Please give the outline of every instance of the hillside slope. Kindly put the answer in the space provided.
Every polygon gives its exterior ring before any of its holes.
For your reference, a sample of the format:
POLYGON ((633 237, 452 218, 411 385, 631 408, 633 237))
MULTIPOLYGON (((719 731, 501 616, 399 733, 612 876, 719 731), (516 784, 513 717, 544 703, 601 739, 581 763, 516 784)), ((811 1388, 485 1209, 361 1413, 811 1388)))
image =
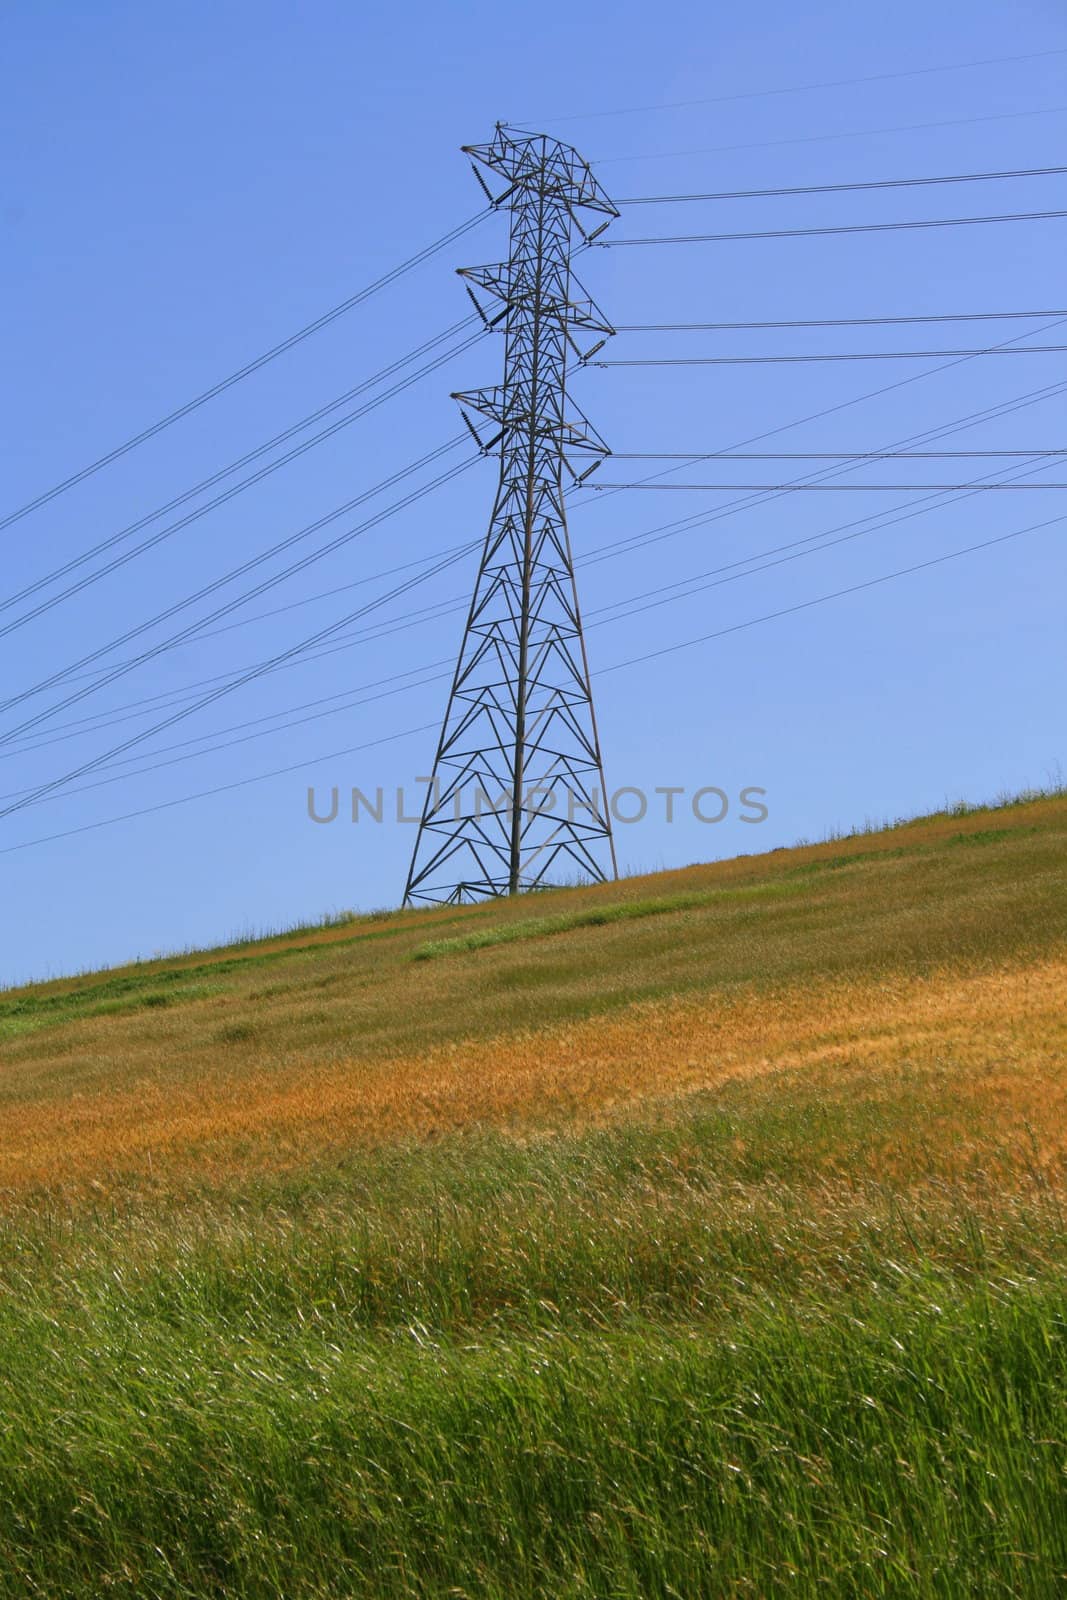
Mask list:
POLYGON ((487 906, 375 917, 0 994, 0 1595, 172 1597, 614 1596, 1059 1594, 1067 1578, 1063 1177, 1067 1158, 1067 796, 938 817, 842 841, 487 906))

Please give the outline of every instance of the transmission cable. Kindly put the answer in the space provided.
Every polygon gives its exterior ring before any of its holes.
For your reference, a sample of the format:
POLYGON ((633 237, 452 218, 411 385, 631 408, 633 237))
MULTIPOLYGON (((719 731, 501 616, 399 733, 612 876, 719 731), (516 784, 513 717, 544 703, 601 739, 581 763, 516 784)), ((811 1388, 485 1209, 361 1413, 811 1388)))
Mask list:
MULTIPOLYGON (((695 528, 731 516, 774 497, 773 493, 760 492, 727 506, 693 513, 682 518, 650 529, 621 541, 613 540, 577 559, 576 566, 583 567, 610 558, 616 554, 628 554, 632 550, 648 543, 659 542, 695 528)), ((950 435, 980 422, 1007 415, 1057 395, 1067 387, 1063 382, 1027 392, 1010 402, 1002 402, 954 420, 951 424, 939 426, 898 442, 902 444, 917 443, 950 435)), ((128 720, 125 716, 113 716, 114 711, 148 714, 137 710, 141 707, 153 707, 165 700, 173 700, 176 695, 188 695, 209 684, 229 680, 233 672, 220 674, 199 681, 178 691, 169 691, 164 694, 151 696, 92 718, 84 719, 82 723, 60 724, 59 729, 72 728, 74 737, 83 731, 95 731, 84 724, 94 724, 98 727, 110 726, 119 721, 128 720)), ((327 598, 378 578, 391 576, 404 567, 388 570, 324 592, 312 599, 327 598)), ((828 410, 835 411, 886 391, 881 389, 856 398, 852 401, 839 403, 828 410)), ((465 546, 450 547, 444 554, 462 554, 479 544, 481 539, 475 539, 465 546)), ((329 650, 307 658, 311 660, 320 659, 350 645, 334 644, 329 650)), ((813 418, 805 418, 769 431, 771 434, 785 431, 813 418)), ((37 748, 43 748, 43 743, 30 746, 18 746, 17 750, 31 752, 37 748)), ((891 389, 919 380, 910 378, 885 387, 891 389)), ((852 470, 846 466, 837 468, 836 472, 852 470)), ((406 567, 423 563, 406 563, 406 567)), ((364 635, 359 635, 354 642, 358 642, 364 635)), ((931 374, 919 374, 920 379, 931 374)))
MULTIPOLYGON (((202 626, 228 614, 237 607, 278 585, 296 572, 303 570, 453 479, 478 461, 479 457, 469 457, 341 535, 243 594, 227 602, 206 617, 189 624, 178 633, 150 647, 139 655, 108 670, 105 675, 74 691, 64 699, 37 713, 3 735, 0 743, 6 743, 120 677, 169 648, 194 636, 202 626)), ((129 633, 120 643, 180 610, 237 574, 231 573, 210 585, 129 633)), ((395 482, 463 441, 459 437, 386 482, 395 482)), ((356 498, 357 502, 377 493, 384 483, 356 498)), ((37 691, 32 689, 12 699, 8 705, 37 691)), ((93 654, 98 655, 115 646, 114 642, 93 654)), ((53 683, 61 677, 59 672, 48 682, 53 683)), ((291 539, 303 536, 307 530, 302 530, 291 539)), ((256 558, 250 565, 258 565, 261 558, 256 558)), ((87 656, 78 666, 92 658, 87 656)))
MULTIPOLYGON (((134 734, 118 745, 82 763, 67 773, 46 782, 25 796, 0 809, 0 819, 37 802, 53 791, 65 786, 129 749, 253 681, 268 670, 331 636, 340 628, 375 609, 455 563, 460 557, 452 555, 443 558, 429 572, 405 580, 394 589, 319 630, 308 638, 279 653, 263 666, 252 668, 235 681, 212 690, 191 705, 174 711, 152 727, 134 734)), ((454 476, 469 463, 462 463, 460 468, 453 468, 447 476, 454 476)))
MULTIPOLYGON (((728 504, 710 512, 698 512, 668 524, 658 533, 657 540, 674 537, 679 533, 730 515, 775 496, 761 493, 728 504)), ((949 361, 940 366, 898 380, 846 402, 840 402, 809 417, 808 421, 818 420, 866 399, 874 398, 950 370, 966 363, 972 357, 961 357, 949 361)), ((963 419, 964 423, 1007 413, 1061 392, 1063 384, 1053 384, 1009 405, 987 408, 963 419)), ((941 427, 893 441, 889 448, 905 448, 926 443, 956 431, 958 423, 947 427, 941 427)), ((784 425, 735 444, 730 448, 739 449, 789 429, 790 425, 784 425)), ((807 479, 822 479, 839 475, 851 469, 846 466, 806 474, 807 479)), ((1058 325, 1053 323, 1003 342, 1000 349, 1058 325)), ((651 481, 668 475, 679 468, 666 468, 644 481, 651 481)), ((603 499, 619 491, 604 492, 603 499)), ((648 541, 648 535, 640 535, 642 542, 648 541)))
POLYGON ((862 352, 782 354, 730 356, 598 359, 586 362, 588 366, 600 369, 631 367, 659 367, 725 365, 788 364, 909 359, 935 359, 949 357, 973 357, 989 355, 1020 355, 1062 353, 1067 349, 1067 344, 1021 346, 1013 348, 990 347, 862 352))
MULTIPOLYGON (((953 359, 940 367, 900 379, 831 406, 787 424, 783 424, 740 442, 730 448, 738 449, 748 444, 756 443, 809 422, 818 420, 865 401, 916 383, 965 363, 970 357, 953 359)), ((1012 412, 1060 392, 1064 385, 1059 384, 1028 392, 1013 402, 983 409, 962 419, 963 424, 1012 412)), ((709 513, 693 514, 677 523, 666 525, 667 529, 677 528, 680 532, 689 524, 704 520, 714 520, 733 513, 734 507, 728 506, 709 513)), ((957 424, 948 428, 942 427, 896 441, 899 446, 923 443, 955 431, 957 424)), ((1052 324, 1015 337, 994 348, 1004 348, 1057 325, 1052 324)), ((667 468, 663 472, 651 475, 649 482, 662 477, 677 469, 667 468)), ((758 503, 758 497, 753 501, 737 502, 738 510, 748 503, 758 503)), ((607 491, 601 496, 602 500, 619 491, 607 491)), ((665 532, 664 537, 674 536, 665 532)))
MULTIPOLYGON (((904 510, 892 515, 885 513, 864 517, 744 558, 700 574, 693 574, 631 599, 639 603, 617 602, 615 608, 627 604, 628 608, 589 626, 620 620, 675 601, 691 598, 710 589, 764 572, 825 551, 967 499, 988 485, 968 485, 961 492, 933 493, 926 497, 934 503, 904 510), (668 592, 677 589, 684 591, 678 595, 668 592)), ((1045 470, 1040 464, 1019 472, 1020 477, 1045 470)))
MULTIPOLYGON (((463 597, 451 597, 447 600, 407 613, 351 635, 339 635, 345 641, 344 645, 310 653, 285 665, 301 665, 303 660, 314 661, 361 643, 374 643, 395 633, 407 631, 425 621, 460 613, 469 605, 469 596, 463 597), (433 618, 429 613, 438 613, 433 618)), ((32 754, 51 745, 64 742, 83 733, 96 733, 126 721, 135 720, 137 716, 153 715, 164 706, 157 704, 149 708, 134 712, 127 710, 125 714, 95 721, 95 725, 81 728, 29 745, 15 747, 0 754, 0 760, 12 759, 21 755, 32 754)), ((199 689, 209 684, 232 681, 243 669, 236 669, 199 681, 195 687, 199 689)), ((195 696, 187 691, 188 685, 186 690, 153 698, 159 701, 169 701, 171 705, 189 700, 195 696)), ((355 691, 350 689, 288 709, 297 710, 335 700, 355 691)), ((239 728, 253 726, 259 722, 272 721, 287 712, 274 712, 235 726, 239 728)), ((446 663, 439 662, 424 664, 418 668, 408 669, 410 673, 429 670, 440 665, 454 665, 454 658, 449 658, 446 663)), ((184 744, 194 744, 214 735, 200 735, 195 738, 185 741, 184 744)), ((387 679, 368 685, 362 685, 363 689, 377 686, 378 682, 387 682, 393 679, 387 679)), ((112 765, 126 765, 130 762, 124 761, 112 765)), ((392 677, 410 675, 406 672, 392 677)), ((181 748, 177 745, 162 748, 181 748)), ((75 727, 71 724, 60 727, 75 727)), ((234 731, 225 729, 218 732, 234 731)))
POLYGON ((603 676, 626 667, 636 665, 711 641, 762 623, 788 616, 824 603, 869 589, 897 578, 937 566, 981 550, 987 549, 1067 520, 1067 515, 1062 515, 963 548, 847 587, 714 632, 672 644, 599 670, 594 676, 603 676))
POLYGON ((773 330, 846 327, 881 326, 1019 319, 1061 318, 1067 315, 1067 308, 1035 311, 984 312, 896 316, 779 320, 642 324, 615 324, 615 333, 628 333, 773 330))
POLYGON ((1067 456, 1067 448, 1048 448, 1006 450, 998 449, 963 451, 907 451, 899 450, 856 452, 743 452, 739 451, 623 452, 612 451, 608 459, 613 461, 676 460, 692 463, 700 461, 808 460, 851 461, 975 459, 1046 456, 1051 457, 1067 456))
MULTIPOLYGON (((752 555, 713 570, 713 574, 700 574, 664 588, 678 588, 683 583, 695 582, 698 577, 704 577, 741 567, 751 567, 752 563, 805 545, 811 545, 820 538, 826 542, 815 549, 829 548, 830 544, 843 542, 839 539, 832 539, 831 535, 843 533, 855 528, 861 528, 866 524, 873 524, 875 529, 926 514, 933 506, 914 506, 892 517, 886 512, 876 512, 829 529, 810 535, 786 545, 752 555)), ((427 612, 435 612, 434 620, 438 620, 447 615, 461 612, 466 609, 467 601, 462 597, 458 596, 415 612, 403 615, 399 618, 389 619, 372 630, 362 630, 351 636, 340 635, 338 641, 329 648, 305 659, 317 660, 362 642, 371 642, 385 636, 411 627, 427 619, 427 612)), ((612 541, 580 559, 576 565, 583 566, 628 553, 636 545, 646 540, 652 541, 656 535, 663 537, 672 536, 669 530, 684 531, 683 526, 676 524, 668 524, 663 527, 650 530, 644 535, 639 535, 625 541, 612 541)), ((988 411, 1001 412, 1009 408, 1001 405, 956 421, 951 424, 929 431, 935 435, 951 433, 986 417, 988 411)), ((711 514, 702 513, 696 518, 683 519, 683 524, 699 525, 701 521, 718 520, 719 516, 732 514, 732 509, 742 509, 745 503, 741 502, 736 508, 720 508, 719 512, 711 514)), ((189 687, 195 690, 209 684, 228 680, 234 675, 228 672, 189 687)), ((111 726, 129 717, 117 717, 84 731, 98 731, 99 727, 111 726)), ((238 729, 273 719, 285 713, 275 713, 268 717, 255 719, 255 723, 238 724, 238 729)), ((601 612, 615 609, 615 605, 628 603, 624 601, 591 611, 588 616, 597 616, 601 612)), ((461 554, 473 549, 480 541, 474 540, 466 547, 455 552, 445 552, 446 555, 461 554)), ((1028 397, 1024 397, 1011 405, 1010 409, 1017 409, 1034 401, 1028 397)), ((436 662, 410 671, 429 671, 443 664, 436 662)), ((942 500, 941 493, 932 493, 927 497, 934 502, 942 500)), ((59 742, 53 740, 29 747, 29 752, 44 747, 44 743, 59 742)), ((185 743, 196 743, 211 735, 205 735, 185 743)), ((955 493, 953 498, 966 498, 968 493, 955 493)), ((158 696, 152 698, 156 701, 165 698, 173 698, 173 694, 168 697, 158 696)), ((341 696, 328 696, 326 700, 337 699, 341 696)), ((765 497, 755 497, 755 504, 765 497)), ((363 688, 379 687, 376 683, 363 688)), ((1044 470, 1039 467, 1028 470, 1044 470)), ((398 676, 410 676, 409 672, 398 676)), ((309 702, 313 705, 325 702, 309 702)), ((182 691, 187 699, 190 695, 182 691)))
MULTIPOLYGON (((327 427, 216 496, 93 571, 0 628, 0 638, 46 613, 65 600, 81 592, 201 518, 263 480, 412 386, 428 373, 436 370, 483 338, 484 330, 481 329, 395 384, 334 421, 327 427)), ((158 511, 104 542, 103 548, 124 538, 132 531, 154 520, 158 511)))
MULTIPOLYGON (((691 513, 619 542, 623 551, 631 547, 642 548, 665 541, 736 515, 777 498, 777 491, 762 490, 744 496, 723 506, 691 513)), ((988 417, 988 413, 976 413, 973 418, 946 428, 930 430, 928 434, 914 435, 915 441, 953 432, 970 421, 978 422, 988 417)), ((807 474, 811 478, 824 478, 852 470, 851 466, 846 465, 807 474)), ((607 553, 591 553, 582 564, 588 564, 610 558, 607 553)), ((1067 382, 1051 387, 1051 392, 1042 398, 1049 398, 1067 389, 1067 382)), ((1036 401, 1020 401, 1013 410, 1036 401)))
MULTIPOLYGON (((288 711, 302 711, 340 700, 345 701, 280 724, 272 729, 257 726, 268 721, 276 722, 290 712, 276 712, 171 745, 159 747, 153 754, 168 757, 137 768, 131 772, 120 772, 44 796, 33 804, 48 804, 142 776, 192 760, 224 751, 276 733, 281 733, 409 691, 444 681, 451 676, 452 660, 448 659, 383 679, 294 707, 288 711), (432 674, 413 683, 397 684, 398 678, 414 678, 421 672, 432 674), (204 741, 237 732, 240 736, 209 745, 204 741), (203 743, 205 748, 190 750, 188 746, 203 743), (184 751, 184 755, 169 755, 170 751, 184 751), (435 667, 450 670, 433 671, 435 667)), ((138 758, 130 757, 106 764, 99 770, 110 774, 114 769, 131 766, 138 758)), ((0 802, 33 793, 32 787, 0 795, 0 802)))
MULTIPOLYGON (((928 492, 968 490, 979 486, 973 483, 863 483, 859 484, 747 483, 653 483, 636 482, 606 482, 592 487, 605 490, 651 490, 716 492, 720 491, 789 493, 804 492, 928 492)), ((1061 490, 1067 487, 1067 482, 1055 482, 1015 485, 1008 483, 984 485, 988 489, 1028 488, 1061 490)))
MULTIPOLYGON (((478 319, 472 314, 434 336, 404 356, 382 368, 343 394, 171 500, 0 602, 0 613, 85 564, 89 560, 111 548, 268 452, 395 373, 446 340, 474 324, 478 319)), ((0 637, 39 614, 35 610, 0 630, 0 637)), ((229 492, 196 511, 197 518, 233 496, 229 492)), ((259 481, 264 474, 258 474, 235 487, 233 493, 237 493, 259 481)), ((333 430, 328 430, 307 443, 307 449, 332 436, 333 430)), ((299 452, 293 452, 271 467, 272 471, 294 459, 299 452)), ((413 380, 434 369, 432 364, 411 376, 413 380)), ((366 413, 362 408, 345 421, 345 425, 366 413)), ((468 341, 448 354, 448 358, 468 347, 468 341)), ((384 399, 403 391, 399 384, 384 399)), ((183 527, 195 519, 186 519, 174 528, 183 527)))
POLYGON ((488 206, 396 266, 350 297, 197 396, 86 466, 0 519, 0 530, 6 528, 86 479, 210 401, 339 318, 405 274, 465 235, 491 214, 495 208, 488 206))
POLYGON ((616 206, 648 205, 779 197, 920 187, 924 186, 1062 175, 1067 169, 1064 165, 958 174, 757 189, 628 197, 614 200, 616 206))
MULTIPOLYGON (((464 435, 458 434, 434 450, 289 535, 150 618, 95 649, 67 667, 59 669, 47 678, 0 703, 0 713, 69 678, 92 676, 94 683, 100 680, 101 673, 87 674, 78 671, 205 597, 307 538, 357 506, 419 470, 465 442, 464 435)), ((114 665, 101 670, 110 674, 114 665)), ((321 551, 326 554, 332 545, 321 551)))
POLYGON ((563 116, 517 120, 545 123, 597 119, 667 110, 684 109, 707 105, 732 103, 752 99, 775 98, 785 95, 899 80, 907 78, 1042 59, 1067 53, 1067 47, 1056 47, 1051 49, 1015 55, 922 67, 851 78, 732 93, 697 99, 574 113, 563 116))
MULTIPOLYGON (((127 773, 102 779, 59 793, 46 794, 40 803, 76 795, 132 777, 137 777, 204 755, 208 755, 354 709, 362 705, 448 679, 453 662, 446 658, 327 696, 157 749, 153 755, 170 757, 127 773), (278 723, 278 718, 309 710, 313 713, 266 729, 263 723, 278 723), (429 673, 414 683, 400 682, 429 673), (205 748, 189 751, 195 743, 205 748), (186 751, 184 755, 170 755, 175 751, 186 751), (224 742, 207 745, 210 739, 224 742), (242 737, 224 738, 233 733, 242 737), (364 698, 350 699, 353 694, 364 698)), ((913 507, 893 515, 877 513, 753 555, 602 606, 588 613, 587 627, 604 626, 661 606, 690 598, 709 589, 737 581, 829 549, 887 527, 925 515, 947 503, 965 499, 980 486, 974 485, 950 498, 937 494, 928 497, 941 504, 913 507)), ((131 765, 136 758, 108 762, 100 769, 105 772, 131 765)), ((35 794, 35 790, 25 789, 0 796, 0 801, 35 794)), ((1046 469, 1041 464, 1028 467, 1020 476, 1046 469)))
POLYGON ((1056 106, 933 121, 916 124, 898 125, 759 141, 683 150, 642 152, 599 158, 590 164, 595 167, 626 162, 681 159, 696 156, 785 147, 814 143, 835 142, 944 128, 1062 114, 1067 106, 1056 106))
MULTIPOLYGON (((794 423, 781 425, 733 444, 730 449, 742 449, 778 435, 804 423, 817 421, 865 401, 926 380, 964 364, 974 357, 965 356, 951 359, 940 365, 896 380, 860 395, 824 408, 794 423)), ((1061 325, 1064 319, 1059 319, 1001 342, 990 348, 1001 349, 1011 346, 1061 325)), ((896 441, 893 447, 904 447, 926 441, 926 435, 917 435, 910 438, 896 441)), ((669 467, 650 475, 648 481, 667 476, 680 469, 669 467)), ((602 502, 620 491, 610 491, 600 497, 602 502)), ((1050 386, 1048 393, 1056 392, 1056 386, 1050 386)), ((588 493, 595 498, 590 488, 588 493)))
POLYGON ((1001 214, 870 223, 694 235, 609 238, 599 238, 592 243, 591 249, 607 249, 638 245, 682 244, 868 233, 1042 220, 1067 217, 1067 210, 1046 210, 1001 214))
MULTIPOLYGON (((963 357, 948 362, 945 366, 897 380, 887 385, 881 386, 875 390, 831 406, 808 416, 780 426, 741 442, 743 444, 755 443, 808 422, 818 420, 871 398, 876 398, 897 388, 906 386, 923 380, 962 363, 971 358, 963 357)), ((1031 396, 1036 400, 1047 394, 1058 393, 1060 385, 1047 386, 1044 390, 1031 391, 1031 396)), ((997 415, 1002 413, 1005 408, 998 406, 972 415, 976 416, 997 415)), ((1006 341, 1001 346, 991 347, 997 349, 1006 348, 1022 339, 1033 336, 1030 334, 1023 334, 1014 339, 1006 341)), ((919 442, 927 437, 925 434, 916 436, 912 440, 901 441, 902 443, 919 442)), ((603 499, 618 491, 608 490, 602 492, 600 498, 603 499)), ((230 625, 237 626, 245 625, 245 621, 251 622, 259 618, 242 619, 239 623, 230 625)), ((1024 395, 1019 401, 1020 405, 1029 403, 1029 397, 1024 395)), ((651 481, 666 474, 652 474, 651 481)), ((1009 411, 1017 408, 1014 402, 1007 407, 1009 411)), ((326 591, 326 597, 340 590, 326 591)), ((1035 329, 1034 333, 1048 331, 1045 329, 1035 329)), ((291 609, 291 607, 278 608, 279 611, 291 609)), ((259 614, 269 616, 278 612, 259 614)), ((1057 323, 1051 323, 1049 327, 1055 327, 1057 323)), ((354 585, 346 585, 341 588, 351 587, 354 585)), ((940 431, 932 436, 939 436, 940 431)), ((669 472, 675 469, 665 469, 669 472)), ((358 579, 356 583, 364 581, 358 579)))
MULTIPOLYGON (((660 649, 614 663, 591 674, 596 678, 684 650, 797 613, 1002 544, 1067 520, 1066 516, 1058 516, 835 591, 687 640, 676 642, 660 649)), ((114 817, 106 818, 55 833, 0 848, 0 854, 12 853, 125 822, 307 769, 322 762, 334 760, 422 733, 436 731, 440 724, 438 719, 432 722, 385 735, 380 738, 294 762, 266 773, 256 774, 189 795, 176 797, 114 817)))

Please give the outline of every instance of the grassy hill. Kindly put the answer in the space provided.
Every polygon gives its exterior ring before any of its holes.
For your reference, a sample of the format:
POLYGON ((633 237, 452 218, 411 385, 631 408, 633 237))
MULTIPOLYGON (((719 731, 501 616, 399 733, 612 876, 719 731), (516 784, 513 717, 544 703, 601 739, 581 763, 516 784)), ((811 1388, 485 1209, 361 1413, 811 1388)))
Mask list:
POLYGON ((346 1600, 350 1597, 572 1597, 1061 1595, 1067 1582, 1067 1247, 1062 1206, 1067 1130, 1067 796, 937 817, 846 840, 476 908, 382 915, 0 993, 0 1596, 346 1600))

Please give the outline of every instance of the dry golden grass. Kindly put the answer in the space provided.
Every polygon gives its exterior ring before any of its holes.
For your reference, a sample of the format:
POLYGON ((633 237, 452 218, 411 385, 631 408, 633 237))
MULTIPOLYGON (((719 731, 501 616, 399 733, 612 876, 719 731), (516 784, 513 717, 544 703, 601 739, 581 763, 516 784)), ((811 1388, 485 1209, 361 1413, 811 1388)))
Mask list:
POLYGON ((0 1189, 9 1193, 173 1172, 224 1182, 234 1175, 292 1169, 374 1142, 427 1139, 480 1127, 525 1134, 653 1111, 661 1116, 695 1092, 775 1074, 807 1080, 829 1099, 905 1080, 952 1086, 962 1122, 941 1128, 945 1160, 955 1160, 977 1100, 991 1132, 1028 1121, 1049 1160, 1063 1151, 1067 997, 1067 796, 992 811, 934 818, 871 835, 513 902, 377 918, 0 994, 0 1189), (707 902, 642 920, 576 928, 422 963, 411 958, 424 941, 622 902, 696 892, 707 902))
MULTIPOLYGON (((253 1065, 237 1080, 213 1078, 73 1094, 65 1104, 28 1100, 10 1105, 0 1128, 0 1186, 12 1191, 31 1185, 108 1180, 108 1174, 197 1169, 206 1174, 278 1169, 343 1152, 360 1143, 429 1138, 466 1129, 490 1127, 522 1133, 625 1115, 733 1081, 778 1074, 818 1073, 831 1097, 910 1076, 946 1079, 963 1100, 980 1101, 991 1136, 1032 1124, 1041 1154, 1054 1161, 1067 1149, 1067 953, 1041 961, 978 974, 939 970, 926 977, 831 980, 695 1000, 644 1002, 612 1015, 376 1060, 347 1057, 264 1072, 253 1065)), ((948 1164, 965 1152, 950 1139, 944 1153, 948 1164)))

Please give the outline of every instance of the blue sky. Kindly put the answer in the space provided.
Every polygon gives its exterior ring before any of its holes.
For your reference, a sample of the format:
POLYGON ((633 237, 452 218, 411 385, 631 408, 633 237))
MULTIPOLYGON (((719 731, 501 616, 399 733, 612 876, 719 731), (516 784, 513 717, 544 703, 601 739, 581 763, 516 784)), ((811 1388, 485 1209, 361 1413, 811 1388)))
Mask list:
MULTIPOLYGON (((229 3, 163 8, 104 3, 8 6, 2 83, 0 513, 16 508, 271 346, 479 209, 479 191, 458 146, 487 139, 499 118, 572 140, 616 198, 1038 167, 1064 163, 1067 54, 941 72, 915 70, 1067 48, 1063 9, 1050 3, 867 7, 543 4, 539 7, 229 3)), ((715 568, 731 580, 588 631, 609 785, 765 788, 766 823, 648 819, 617 831, 622 865, 648 869, 771 847, 838 827, 1049 780, 1064 760, 1064 523, 735 633, 735 626, 1062 514, 1062 490, 985 493, 834 545, 820 537, 862 516, 910 509, 919 497, 899 490, 757 498, 734 513, 616 555, 612 544, 737 497, 709 491, 590 493, 574 499, 571 529, 579 570, 586 617, 715 568), (722 637, 616 671, 616 664, 712 632, 722 637), (814 553, 774 567, 766 553, 801 539, 814 553)), ((308 822, 306 788, 408 786, 429 768, 447 671, 458 647, 470 559, 381 610, 381 621, 432 606, 431 617, 263 677, 131 752, 131 761, 0 821, 0 983, 56 974, 400 898, 414 829, 308 822), (285 767, 289 773, 186 804, 185 797, 285 767), (115 825, 71 831, 170 801, 182 802, 115 825), (403 673, 419 686, 369 700, 403 673)), ((617 324, 881 316, 1062 307, 1064 221, 599 251, 580 263, 587 286, 617 324)), ((499 258, 505 225, 495 218, 223 396, 4 532, 3 596, 21 589, 262 443, 463 316, 469 307, 453 267, 499 258)), ((721 450, 893 383, 897 388, 766 440, 765 450, 879 450, 1067 379, 1062 354, 971 359, 587 370, 574 375, 573 395, 616 451, 721 450)), ((459 424, 449 391, 497 381, 501 348, 489 337, 436 374, 0 643, 0 699, 18 694, 450 439, 459 424)), ((166 652, 0 750, 0 792, 9 796, 65 772, 153 721, 141 704, 272 656, 390 588, 383 572, 483 534, 494 485, 485 462, 229 618, 241 625, 166 652)), ((770 229, 1067 208, 1062 177, 899 190, 627 208, 609 237, 770 229)), ((1067 327, 1036 322, 618 336, 611 357, 973 347, 992 342, 1067 343, 1067 327)), ((1056 394, 946 438, 942 449, 1041 449, 1062 445, 1067 406, 1056 394)), ((868 465, 840 482, 954 482, 1027 464, 991 460, 868 465)), ((784 481, 802 462, 685 466, 675 481, 784 481)), ((4 713, 4 731, 60 699, 59 686, 4 713)), ((606 466, 607 482, 645 475, 655 462, 606 466)), ((360 518, 355 512, 300 547, 310 550, 360 518)))

